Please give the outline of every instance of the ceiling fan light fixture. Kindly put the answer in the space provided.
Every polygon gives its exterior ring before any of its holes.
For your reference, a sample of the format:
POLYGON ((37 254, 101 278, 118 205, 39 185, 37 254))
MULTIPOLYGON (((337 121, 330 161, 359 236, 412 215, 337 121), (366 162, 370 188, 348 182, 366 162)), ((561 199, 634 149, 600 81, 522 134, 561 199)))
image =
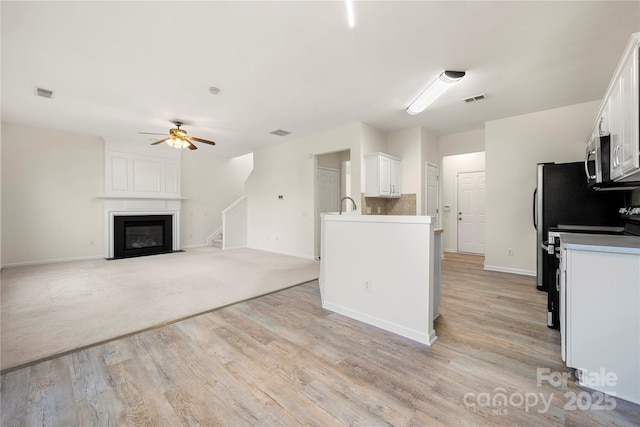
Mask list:
POLYGON ((166 143, 170 146, 177 149, 182 149, 183 147, 183 142, 181 139, 174 136, 173 136, 166 140, 166 143))
POLYGON ((419 114, 443 94, 446 90, 450 88, 452 84, 457 82, 464 77, 466 73, 461 71, 445 71, 440 74, 438 78, 430 84, 406 110, 410 114, 414 115, 419 114))
POLYGON ((216 145, 215 142, 192 136, 187 136, 187 131, 179 128, 184 124, 178 121, 173 122, 176 127, 169 130, 169 135, 168 137, 152 143, 150 145, 157 145, 166 142, 170 146, 177 149, 189 148, 191 150, 196 150, 197 148, 193 141, 210 145, 216 145))

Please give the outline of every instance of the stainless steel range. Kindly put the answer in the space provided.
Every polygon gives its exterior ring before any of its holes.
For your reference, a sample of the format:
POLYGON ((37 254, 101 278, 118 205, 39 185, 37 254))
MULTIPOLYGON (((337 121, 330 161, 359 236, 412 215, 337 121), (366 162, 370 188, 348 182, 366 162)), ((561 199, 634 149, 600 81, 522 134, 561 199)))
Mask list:
POLYGON ((640 206, 633 206, 625 208, 620 208, 619 212, 621 219, 622 226, 591 226, 567 224, 560 224, 555 227, 550 227, 548 233, 548 240, 542 244, 542 246, 550 260, 553 277, 552 285, 548 290, 548 326, 552 328, 558 329, 560 325, 559 315, 560 311, 560 267, 559 263, 560 253, 560 235, 564 233, 596 234, 640 236, 640 206))

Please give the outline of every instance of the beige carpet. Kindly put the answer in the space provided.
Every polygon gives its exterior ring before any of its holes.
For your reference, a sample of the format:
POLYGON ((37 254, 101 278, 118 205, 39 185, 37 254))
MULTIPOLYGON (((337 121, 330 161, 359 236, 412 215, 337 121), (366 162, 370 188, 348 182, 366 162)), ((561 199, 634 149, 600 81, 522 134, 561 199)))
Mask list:
POLYGON ((192 249, 184 252, 119 260, 91 260, 42 265, 4 268, 1 276, 0 367, 3 371, 59 354, 174 321, 236 302, 316 279, 319 274, 319 262, 247 249, 227 250, 207 247, 192 249))

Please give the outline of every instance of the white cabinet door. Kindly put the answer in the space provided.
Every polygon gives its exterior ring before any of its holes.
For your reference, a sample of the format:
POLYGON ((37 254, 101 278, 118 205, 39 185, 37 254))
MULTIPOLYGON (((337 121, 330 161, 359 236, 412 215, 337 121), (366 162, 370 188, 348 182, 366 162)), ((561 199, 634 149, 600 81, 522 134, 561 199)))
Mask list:
POLYGON ((638 121, 638 49, 635 49, 633 55, 629 58, 622 71, 620 79, 620 98, 622 117, 621 142, 620 155, 620 166, 622 175, 627 175, 640 167, 639 160, 638 121))
POLYGON ((373 153, 365 155, 365 197, 376 197, 387 198, 400 197, 401 185, 401 161, 394 157, 381 153, 373 153))
POLYGON ((618 80, 613 87, 608 102, 610 116, 609 119, 610 141, 610 176, 612 180, 619 179, 622 175, 621 159, 622 141, 622 109, 620 83, 618 80))
POLYGON ((629 50, 618 69, 604 103, 611 140, 610 153, 610 176, 613 181, 630 180, 636 180, 640 171, 639 115, 640 109, 639 81, 638 45, 636 44, 633 49, 629 50))
POLYGON ((561 304, 566 303, 566 325, 562 329, 562 310, 561 314, 561 330, 563 342, 566 346, 566 364, 588 375, 581 380, 581 385, 640 404, 640 317, 640 256, 633 254, 568 249, 564 252, 566 259, 566 301, 561 300, 561 304), (601 373, 616 375, 616 380, 605 383, 593 383, 588 374, 601 375, 601 373))
POLYGON ((390 193, 392 197, 400 197, 401 193, 401 165, 400 161, 391 158, 390 165, 390 193))
POLYGON ((571 366, 569 359, 567 355, 568 351, 567 352, 568 331, 566 326, 567 324, 566 300, 567 296, 567 251, 563 248, 561 248, 560 255, 560 279, 559 318, 561 338, 561 354, 562 360, 566 362, 567 366, 571 366))
POLYGON ((378 157, 379 169, 379 174, 378 178, 379 184, 379 196, 390 196, 392 192, 391 189, 391 172, 392 168, 391 164, 392 162, 390 158, 380 156, 378 157))

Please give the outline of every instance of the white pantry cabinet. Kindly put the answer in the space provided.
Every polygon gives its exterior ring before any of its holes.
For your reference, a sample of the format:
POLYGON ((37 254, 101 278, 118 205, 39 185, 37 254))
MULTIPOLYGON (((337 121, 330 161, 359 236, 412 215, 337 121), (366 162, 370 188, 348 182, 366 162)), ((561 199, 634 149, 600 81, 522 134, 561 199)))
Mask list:
POLYGON ((640 237, 622 236, 604 236, 571 234, 561 236, 561 311, 560 316, 562 339, 563 357, 568 367, 576 368, 580 385, 636 403, 640 403, 640 237))
POLYGON ((379 152, 364 155, 365 163, 365 197, 395 198, 399 198, 401 194, 401 162, 398 158, 379 152))

